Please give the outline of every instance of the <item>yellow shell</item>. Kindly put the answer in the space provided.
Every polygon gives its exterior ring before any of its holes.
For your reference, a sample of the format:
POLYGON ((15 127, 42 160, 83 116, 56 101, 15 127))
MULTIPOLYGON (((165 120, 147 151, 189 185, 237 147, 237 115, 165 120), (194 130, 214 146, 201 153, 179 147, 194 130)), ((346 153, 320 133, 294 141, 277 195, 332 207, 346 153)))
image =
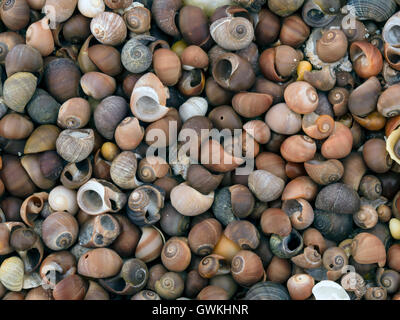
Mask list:
POLYGON ((5 287, 11 291, 15 291, 17 292, 22 290, 24 277, 24 265, 23 261, 19 257, 13 256, 3 261, 0 267, 0 281, 5 287))
POLYGON ((393 238, 397 240, 400 240, 400 220, 396 218, 392 218, 389 223, 389 226, 390 232, 393 238))
POLYGON ((185 48, 188 46, 186 42, 183 40, 179 40, 172 45, 171 50, 173 51, 180 57, 185 48))
POLYGON ((312 66, 310 62, 306 61, 301 61, 298 66, 297 69, 297 74, 298 76, 297 81, 303 81, 304 79, 304 75, 306 71, 312 71, 312 66))
MULTIPOLYGON (((400 127, 399 127, 391 133, 386 142, 386 148, 391 158, 399 164, 400 164, 400 157, 397 156, 394 151, 396 144, 400 143, 400 127)), ((399 149, 400 149, 400 148, 398 145, 399 149)))

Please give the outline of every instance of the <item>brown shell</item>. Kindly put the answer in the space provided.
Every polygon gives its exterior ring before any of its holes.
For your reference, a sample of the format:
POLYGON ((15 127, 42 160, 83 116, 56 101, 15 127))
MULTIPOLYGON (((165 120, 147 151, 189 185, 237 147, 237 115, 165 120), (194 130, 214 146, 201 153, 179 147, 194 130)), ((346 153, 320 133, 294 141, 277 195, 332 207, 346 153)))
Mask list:
POLYGON ((352 246, 352 255, 355 261, 362 264, 368 264, 377 263, 381 267, 385 266, 386 260, 386 251, 384 246, 381 240, 374 235, 369 233, 360 233, 353 239, 352 246))

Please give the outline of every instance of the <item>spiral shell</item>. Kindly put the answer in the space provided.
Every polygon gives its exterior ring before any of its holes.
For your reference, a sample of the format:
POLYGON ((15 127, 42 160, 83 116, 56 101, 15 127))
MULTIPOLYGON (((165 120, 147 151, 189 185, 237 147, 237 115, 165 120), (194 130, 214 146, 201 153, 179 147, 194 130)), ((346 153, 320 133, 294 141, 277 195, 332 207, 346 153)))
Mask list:
POLYGON ((116 46, 122 43, 126 39, 127 35, 127 28, 125 23, 122 17, 116 13, 110 12, 102 12, 92 19, 90 27, 92 33, 98 41, 106 45, 116 46))
POLYGON ((153 56, 150 50, 144 43, 146 41, 154 40, 154 37, 143 36, 135 37, 129 40, 124 46, 121 53, 121 60, 123 65, 129 72, 136 73, 140 73, 145 71, 151 66, 153 56))
POLYGON ((180 274, 173 272, 166 272, 160 279, 156 281, 155 286, 156 292, 163 298, 169 300, 173 300, 181 296, 184 289, 184 282, 180 274))
POLYGON ((160 211, 164 206, 164 194, 158 187, 149 185, 143 185, 135 189, 130 195, 128 199, 128 203, 127 214, 129 219, 138 226, 142 226, 156 223, 160 218, 160 211))
POLYGON ((215 42, 221 47, 226 50, 234 51, 243 49, 248 47, 253 40, 254 36, 254 29, 252 23, 247 19, 243 17, 225 17, 217 20, 211 24, 210 29, 210 33, 215 42))
POLYGON ((228 262, 224 257, 217 254, 212 254, 203 258, 200 262, 198 267, 198 271, 201 277, 208 279, 215 277, 215 276, 227 274, 230 272, 230 267, 228 262))
POLYGON ((171 237, 165 244, 161 253, 161 260, 163 264, 168 270, 177 272, 181 272, 185 270, 189 266, 191 259, 191 252, 189 247, 187 243, 187 238, 171 237))

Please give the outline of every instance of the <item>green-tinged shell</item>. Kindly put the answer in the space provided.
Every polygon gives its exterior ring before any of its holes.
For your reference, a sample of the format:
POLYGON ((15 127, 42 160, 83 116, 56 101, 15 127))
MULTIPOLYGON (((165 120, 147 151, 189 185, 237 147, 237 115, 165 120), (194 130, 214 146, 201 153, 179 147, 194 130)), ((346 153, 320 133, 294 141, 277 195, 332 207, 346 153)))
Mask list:
POLYGON ((252 286, 245 295, 244 300, 290 300, 289 294, 287 290, 284 286, 278 283, 267 281, 265 282, 260 282, 252 286))
POLYGON ((396 4, 394 0, 351 0, 346 4, 354 8, 356 16, 361 20, 373 20, 377 22, 382 22, 388 20, 396 11, 396 4))
POLYGON ((296 229, 292 229, 291 233, 287 236, 283 237, 279 236, 280 235, 273 234, 270 239, 270 246, 271 250, 275 256, 280 257, 278 258, 288 259, 299 254, 303 247, 303 238, 296 229))
POLYGON ((22 290, 24 277, 24 264, 22 260, 18 257, 14 256, 4 260, 0 267, 0 281, 5 287, 11 291, 17 292, 22 290))
POLYGON ((4 84, 3 90, 4 100, 7 106, 11 109, 17 112, 23 113, 26 106, 34 94, 37 86, 37 78, 33 74, 25 72, 20 72, 13 75, 6 80, 4 84))
POLYGON ((50 95, 44 90, 39 88, 36 91, 26 107, 27 112, 34 122, 41 124, 56 124, 59 111, 61 104, 59 103, 50 95))
POLYGON ((339 242, 347 238, 352 231, 353 221, 353 216, 351 215, 338 214, 331 212, 326 212, 318 209, 313 212, 315 213, 314 220, 314 227, 321 232, 324 237, 335 242, 339 242))
POLYGON ((229 190, 229 187, 224 187, 216 192, 215 197, 215 199, 212 206, 212 210, 217 220, 219 220, 226 227, 229 223, 238 219, 234 214, 232 210, 232 207, 230 199, 231 199, 231 194, 229 190))

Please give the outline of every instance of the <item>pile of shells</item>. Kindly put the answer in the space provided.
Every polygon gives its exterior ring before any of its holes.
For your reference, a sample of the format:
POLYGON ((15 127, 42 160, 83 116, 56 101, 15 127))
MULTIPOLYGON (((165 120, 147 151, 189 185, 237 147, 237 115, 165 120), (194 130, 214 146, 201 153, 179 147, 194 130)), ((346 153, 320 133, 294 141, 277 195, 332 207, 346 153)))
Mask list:
POLYGON ((373 300, 400 299, 400 0, 392 0, 90 0, 2 0, 0 7, 0 298, 7 300, 100 300, 115 299, 148 300, 172 299, 225 300, 305 300, 310 299, 373 300))

